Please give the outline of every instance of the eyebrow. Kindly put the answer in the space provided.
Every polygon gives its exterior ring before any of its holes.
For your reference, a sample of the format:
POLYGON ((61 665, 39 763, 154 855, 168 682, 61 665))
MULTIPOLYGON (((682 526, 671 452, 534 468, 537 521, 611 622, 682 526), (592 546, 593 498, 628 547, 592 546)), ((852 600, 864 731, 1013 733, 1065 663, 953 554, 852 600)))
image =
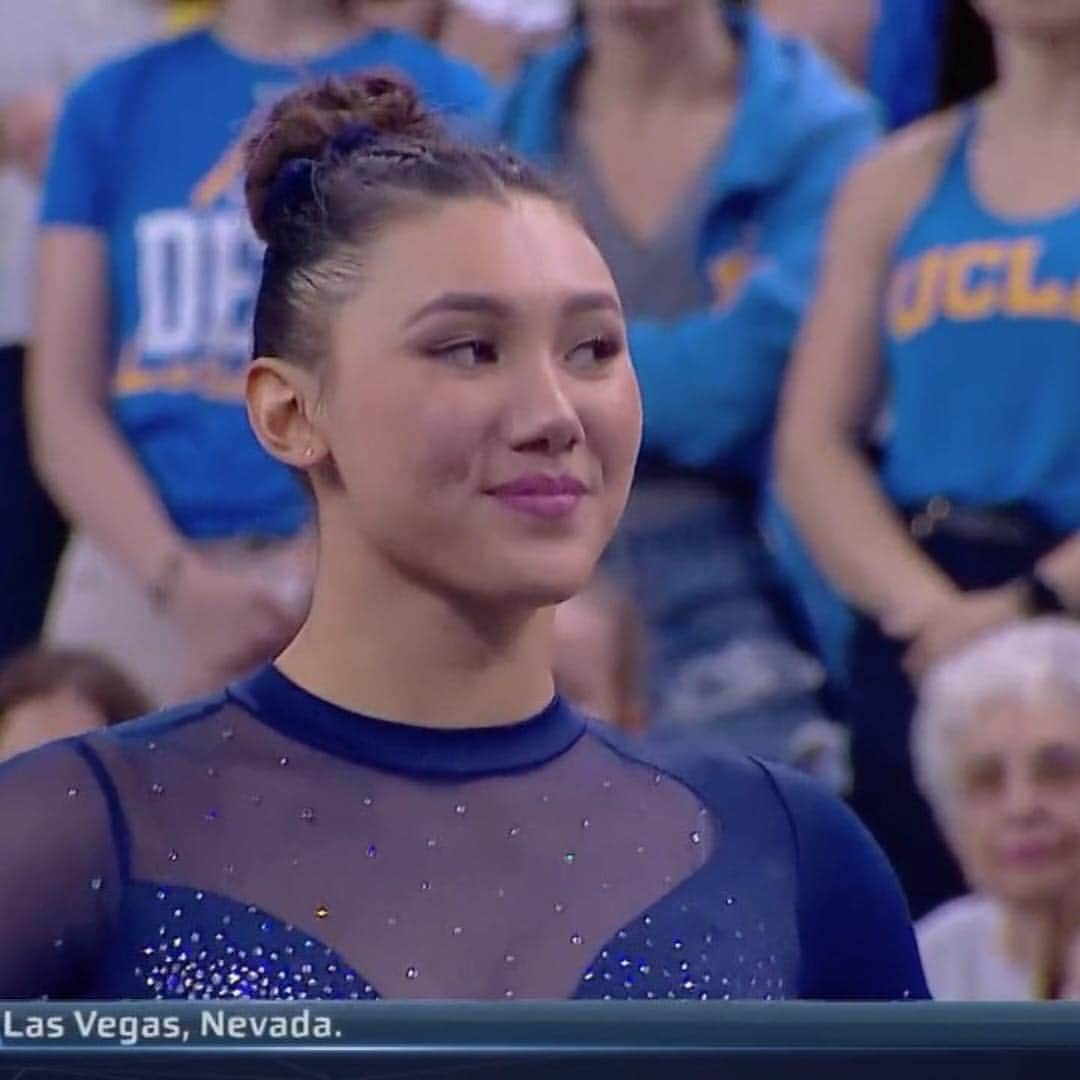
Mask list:
MULTIPOLYGON (((513 311, 513 305, 500 297, 484 293, 448 292, 439 296, 420 307, 407 320, 403 327, 408 328, 432 314, 447 312, 461 312, 489 314, 505 318, 513 311)), ((571 294, 566 297, 560 307, 560 314, 565 317, 596 310, 607 310, 622 316, 621 304, 615 295, 607 291, 590 291, 571 294)))

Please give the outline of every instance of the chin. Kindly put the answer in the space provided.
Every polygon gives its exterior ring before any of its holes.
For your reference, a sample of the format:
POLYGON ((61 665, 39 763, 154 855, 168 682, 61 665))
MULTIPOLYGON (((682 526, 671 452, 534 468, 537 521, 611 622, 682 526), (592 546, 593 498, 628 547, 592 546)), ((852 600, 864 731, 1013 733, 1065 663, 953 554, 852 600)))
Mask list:
POLYGON ((1015 32, 1033 40, 1056 40, 1064 35, 1068 40, 1080 35, 1080 16, 1073 14, 1065 18, 1047 18, 1026 20, 1015 28, 1015 32))
POLYGON ((554 607, 574 597, 584 588, 588 581, 588 576, 571 578, 551 576, 552 577, 535 577, 517 582, 508 586, 506 595, 523 605, 538 608, 554 607))
POLYGON ((1059 867, 1038 871, 1001 874, 992 891, 1004 902, 1023 907, 1028 906, 1042 906, 1057 902, 1068 889, 1073 876, 1071 871, 1066 871, 1059 867))
POLYGON ((501 576, 501 594, 519 603, 539 608, 552 606, 563 603, 578 594, 591 579, 595 566, 594 561, 583 562, 579 560, 549 560, 546 565, 539 559, 529 564, 507 569, 501 576))
POLYGON ((1065 33, 1070 34, 1080 31, 1080 4, 1075 0, 984 0, 979 6, 994 27, 1003 31, 1036 36, 1065 33))
POLYGON ((490 536, 485 544, 481 539, 475 543, 470 577, 489 598, 505 597, 511 602, 543 607, 559 604, 578 594, 592 578, 609 536, 608 530, 594 527, 594 522, 587 527, 565 532, 561 535, 500 537, 490 536), (484 578, 482 586, 477 574, 484 578))
POLYGON ((683 0, 622 0, 622 3, 614 7, 613 16, 626 25, 650 29, 670 20, 683 0))

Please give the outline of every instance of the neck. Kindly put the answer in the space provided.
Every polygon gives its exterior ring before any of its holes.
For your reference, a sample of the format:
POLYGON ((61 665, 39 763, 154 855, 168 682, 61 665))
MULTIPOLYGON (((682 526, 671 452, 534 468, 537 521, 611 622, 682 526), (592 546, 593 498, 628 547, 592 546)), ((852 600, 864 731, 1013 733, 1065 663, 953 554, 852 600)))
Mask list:
POLYGON ((632 103, 635 108, 660 101, 692 101, 737 97, 741 60, 740 53, 716 5, 710 1, 705 3, 689 2, 680 5, 665 23, 647 32, 612 20, 598 20, 590 26, 590 48, 587 78, 590 93, 605 100, 632 103))
MULTIPOLYGON (((1042 982, 1047 975, 1060 975, 1060 970, 1068 944, 1080 929, 1080 915, 1072 904, 1047 902, 1027 905, 1008 905, 1004 906, 1001 930, 1001 940, 1006 956, 1016 965, 1030 970, 1042 982)), ((1046 987, 1037 987, 1041 993, 1046 987)))
POLYGON ((507 610, 491 603, 482 610, 403 579, 398 570, 368 555, 358 555, 354 546, 343 559, 323 540, 311 612, 298 636, 278 659, 277 666, 295 682, 322 697, 352 711, 433 728, 491 727, 517 722, 546 708, 554 693, 551 666, 553 609, 507 610))
POLYGON ((1066 35, 1057 39, 1020 37, 1013 35, 1001 35, 995 40, 1001 77, 992 95, 1000 114, 1028 127, 1080 127, 1080 34, 1066 35))
POLYGON ((333 0, 226 0, 213 24, 216 35, 235 51, 258 58, 273 58, 317 55, 335 48, 355 31, 343 5, 333 0))

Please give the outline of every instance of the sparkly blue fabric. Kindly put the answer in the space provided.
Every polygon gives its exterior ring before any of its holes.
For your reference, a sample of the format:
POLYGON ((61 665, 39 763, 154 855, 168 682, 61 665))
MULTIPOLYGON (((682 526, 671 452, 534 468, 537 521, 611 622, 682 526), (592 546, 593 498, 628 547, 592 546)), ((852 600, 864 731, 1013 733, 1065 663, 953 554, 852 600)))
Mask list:
POLYGON ((899 999, 927 994, 903 900, 885 860, 853 816, 811 781, 749 759, 693 756, 656 759, 586 720, 557 698, 538 715, 499 728, 439 731, 359 715, 322 701, 268 667, 212 699, 25 754, 0 769, 0 998, 444 998, 748 998, 899 999))

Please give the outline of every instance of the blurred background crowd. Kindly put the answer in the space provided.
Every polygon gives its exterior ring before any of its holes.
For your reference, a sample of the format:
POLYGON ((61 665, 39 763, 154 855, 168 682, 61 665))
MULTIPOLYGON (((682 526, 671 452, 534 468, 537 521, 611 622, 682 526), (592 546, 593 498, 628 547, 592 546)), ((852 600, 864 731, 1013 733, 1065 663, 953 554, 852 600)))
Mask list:
POLYGON ((1080 995, 1080 284, 1080 0, 135 0, 1 0, 0 92, 0 756, 205 693, 275 653, 303 619, 313 565, 306 492, 256 446, 241 400, 261 251, 243 210, 240 148, 250 115, 302 79, 375 67, 405 72, 428 100, 477 138, 500 140, 555 172, 570 193, 619 284, 645 410, 644 448, 628 511, 594 584, 557 611, 556 677, 563 694, 633 738, 733 748, 808 771, 849 801, 889 855, 909 898, 934 995, 962 1000, 1080 995))

